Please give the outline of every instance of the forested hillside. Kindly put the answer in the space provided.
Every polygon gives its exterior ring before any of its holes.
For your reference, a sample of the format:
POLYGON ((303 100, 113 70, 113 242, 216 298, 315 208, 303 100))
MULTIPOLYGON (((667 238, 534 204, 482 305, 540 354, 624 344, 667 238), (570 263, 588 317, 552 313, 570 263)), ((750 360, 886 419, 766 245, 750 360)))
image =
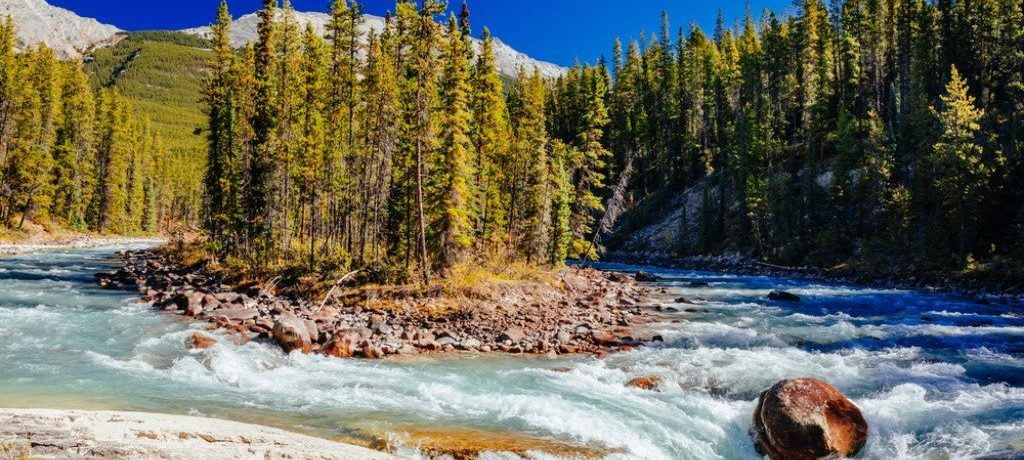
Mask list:
POLYGON ((127 99, 135 109, 135 113, 151 122, 152 129, 161 136, 164 151, 160 159, 164 166, 160 180, 166 188, 166 193, 160 197, 160 207, 167 210, 167 220, 189 224, 198 222, 206 148, 202 132, 206 123, 202 102, 203 81, 206 77, 210 58, 209 41, 177 32, 132 32, 114 46, 97 50, 85 68, 95 89, 115 89, 127 99))
MULTIPOLYGON (((597 71, 613 83, 607 99, 609 115, 603 140, 614 155, 613 176, 631 165, 633 170, 619 206, 633 208, 605 240, 611 249, 627 254, 659 253, 673 255, 739 252, 786 264, 859 262, 879 268, 960 269, 979 261, 1024 261, 1024 85, 1024 22, 1020 0, 939 1, 901 0, 842 0, 826 5, 820 0, 803 0, 792 17, 766 12, 759 20, 749 15, 735 28, 721 21, 711 36, 694 27, 674 33, 666 17, 660 35, 615 48, 608 64, 597 71)), ((585 119, 582 109, 556 116, 555 123, 585 119)), ((588 71, 576 68, 567 81, 588 71)))
POLYGON ((110 233, 127 234, 159 230, 170 214, 164 198, 170 193, 165 182, 157 179, 166 176, 162 142, 149 123, 138 119, 124 96, 114 89, 93 90, 80 62, 59 62, 52 50, 42 44, 25 53, 14 53, 15 25, 9 17, 0 21, 0 224, 10 229, 21 229, 27 220, 47 225, 110 233))

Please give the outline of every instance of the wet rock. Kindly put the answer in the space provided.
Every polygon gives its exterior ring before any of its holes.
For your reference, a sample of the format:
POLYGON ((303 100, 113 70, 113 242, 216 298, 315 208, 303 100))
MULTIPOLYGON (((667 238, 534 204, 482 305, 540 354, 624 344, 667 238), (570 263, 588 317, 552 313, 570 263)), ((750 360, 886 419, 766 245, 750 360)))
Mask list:
POLYGON ((367 342, 363 344, 362 351, 362 356, 367 359, 381 359, 385 356, 383 350, 379 347, 373 344, 367 342))
POLYGON ((218 343, 215 340, 204 334, 199 332, 197 332, 186 339, 186 346, 190 349, 207 349, 213 347, 218 343))
POLYGON ((275 321, 272 333, 274 338, 286 353, 298 350, 304 353, 311 353, 312 345, 309 332, 303 320, 296 317, 281 317, 275 321))
POLYGON ((684 311, 688 313, 698 313, 703 314, 710 313, 710 310, 709 310, 705 308, 688 308, 684 310, 684 311))
POLYGON ((775 460, 809 460, 828 457, 847 457, 856 455, 867 441, 868 427, 859 408, 828 383, 810 378, 782 380, 761 394, 753 416, 753 426, 750 430, 758 452, 775 460))
POLYGON ((685 297, 680 297, 676 299, 675 300, 676 303, 687 304, 694 304, 694 302, 689 299, 685 297))
POLYGON ((780 290, 772 290, 768 295, 769 300, 789 302, 798 302, 802 299, 798 296, 789 292, 780 290))
POLYGON ((357 342, 361 339, 357 331, 340 331, 333 336, 324 347, 324 354, 338 358, 350 358, 355 354, 357 342))
POLYGON ((643 376, 634 378, 627 382, 624 386, 646 390, 655 390, 662 380, 662 377, 655 375, 650 376, 643 376))
POLYGON ((690 282, 688 286, 692 288, 699 288, 708 287, 711 285, 707 282, 701 281, 692 281, 694 282, 690 282))
POLYGON ((657 282, 660 278, 655 275, 645 271, 641 271, 637 271, 634 277, 638 282, 657 282))
POLYGON ((616 337, 612 334, 608 332, 602 331, 592 331, 592 338, 595 344, 607 346, 614 345, 618 342, 617 341, 616 337))

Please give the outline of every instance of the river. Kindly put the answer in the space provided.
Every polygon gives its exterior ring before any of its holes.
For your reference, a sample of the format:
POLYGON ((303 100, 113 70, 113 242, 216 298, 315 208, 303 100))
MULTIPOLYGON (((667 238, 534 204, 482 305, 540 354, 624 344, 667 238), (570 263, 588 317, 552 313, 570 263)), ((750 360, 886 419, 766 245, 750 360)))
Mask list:
MULTIPOLYGON (((747 432, 757 393, 784 377, 813 376, 831 382, 861 407, 870 425, 870 439, 861 456, 876 459, 915 458, 1024 457, 1024 310, 1020 306, 984 305, 954 296, 751 276, 646 268, 664 278, 656 302, 680 311, 662 313, 663 321, 647 326, 640 336, 663 335, 662 346, 611 355, 603 360, 587 357, 560 358, 455 356, 379 361, 349 360, 283 354, 277 347, 262 343, 235 344, 229 336, 214 334, 223 345, 205 351, 189 351, 183 343, 196 326, 134 302, 133 293, 104 291, 93 285, 93 274, 117 265, 112 249, 52 251, 0 259, 0 406, 127 410, 211 416, 276 426, 333 439, 385 436, 400 444, 407 433, 426 428, 511 435, 599 447, 615 458, 660 459, 757 459, 747 432), (630 378, 649 375, 664 377, 658 392, 624 387, 630 378), (800 303, 778 303, 764 299, 772 288, 783 288, 804 298, 800 303), (699 305, 675 304, 682 295, 699 305), (691 281, 709 282, 707 287, 688 287, 691 281)), ((633 271, 633 266, 601 265, 605 269, 633 271)), ((405 444, 401 453, 416 455, 416 446, 405 444)))

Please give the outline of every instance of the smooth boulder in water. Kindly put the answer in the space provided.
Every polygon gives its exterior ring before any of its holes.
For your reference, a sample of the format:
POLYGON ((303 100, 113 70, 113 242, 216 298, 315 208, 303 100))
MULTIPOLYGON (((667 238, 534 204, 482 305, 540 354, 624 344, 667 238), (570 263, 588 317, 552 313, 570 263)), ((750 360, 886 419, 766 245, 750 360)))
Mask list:
POLYGON ((639 282, 655 282, 659 280, 657 276, 648 272, 640 270, 636 272, 635 276, 635 280, 639 282))
POLYGON ((757 452, 774 460, 811 460, 821 458, 849 457, 857 454, 867 441, 868 426, 859 408, 829 383, 809 378, 783 380, 761 393, 753 418, 751 432, 757 452))
POLYGON ((772 290, 768 295, 768 300, 791 302, 797 302, 801 300, 799 296, 785 291, 777 290, 772 290))

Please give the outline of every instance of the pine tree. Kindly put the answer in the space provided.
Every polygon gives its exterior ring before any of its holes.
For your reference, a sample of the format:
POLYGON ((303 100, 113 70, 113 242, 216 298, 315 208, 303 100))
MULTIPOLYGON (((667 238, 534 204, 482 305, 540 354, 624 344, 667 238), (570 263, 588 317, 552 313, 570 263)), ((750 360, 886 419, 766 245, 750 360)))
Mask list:
POLYGON ((956 263, 962 263, 971 251, 974 212, 980 204, 987 183, 1004 161, 1001 153, 986 153, 978 140, 980 124, 985 112, 975 106, 975 98, 968 94, 968 86, 954 65, 950 73, 950 80, 946 87, 946 94, 941 97, 942 103, 938 118, 942 133, 934 148, 934 161, 936 169, 938 187, 945 210, 945 218, 953 225, 954 241, 957 248, 956 263))
POLYGON ((508 224, 505 214, 511 205, 501 198, 507 196, 508 190, 501 189, 500 184, 505 183, 510 166, 509 149, 510 129, 503 85, 496 68, 493 42, 489 30, 485 28, 481 46, 473 73, 472 101, 473 117, 472 139, 476 157, 475 185, 476 195, 474 205, 477 209, 476 233, 481 243, 491 247, 505 242, 503 236, 508 224))
POLYGON ((439 219, 437 226, 439 237, 439 249, 442 267, 448 270, 464 259, 473 242, 473 229, 474 211, 472 201, 473 193, 471 187, 472 170, 470 164, 473 153, 473 145, 469 136, 472 115, 469 105, 470 84, 469 80, 470 62, 469 45, 453 14, 448 23, 444 76, 442 87, 442 103, 444 107, 440 128, 442 161, 437 176, 440 186, 438 201, 439 219))
POLYGON ((236 192, 233 188, 234 184, 231 178, 234 166, 234 124, 235 114, 231 84, 234 55, 230 42, 230 29, 232 20, 226 1, 222 1, 219 7, 216 24, 212 25, 213 56, 211 60, 211 74, 206 83, 204 94, 204 101, 208 109, 208 151, 204 181, 205 197, 203 222, 205 230, 210 234, 212 241, 222 242, 222 235, 227 231, 235 203, 236 192))
MULTIPOLYGON (((546 84, 537 69, 530 77, 521 74, 518 84, 521 88, 521 105, 515 117, 516 157, 525 162, 525 185, 522 195, 522 234, 518 248, 528 261, 542 261, 549 245, 553 192, 552 178, 553 173, 563 174, 562 165, 557 165, 557 171, 553 171, 548 156, 548 138, 545 121, 546 84)), ((556 181, 555 186, 563 185, 556 181)))
POLYGON ((381 37, 371 33, 368 39, 368 47, 366 69, 362 92, 366 100, 361 115, 362 121, 360 125, 365 128, 366 145, 369 152, 369 162, 371 169, 370 180, 367 181, 364 202, 369 208, 364 217, 367 222, 367 244, 372 247, 373 260, 379 263, 382 256, 380 247, 384 244, 385 230, 384 226, 385 212, 384 206, 389 202, 391 194, 391 168, 397 144, 398 128, 396 124, 399 109, 396 103, 399 91, 395 71, 394 57, 392 53, 394 40, 390 30, 386 28, 381 37))
POLYGON ((596 212, 603 210, 600 195, 606 176, 604 172, 611 153, 602 145, 603 131, 609 120, 604 101, 607 89, 598 69, 587 67, 582 74, 583 98, 585 105, 582 130, 578 135, 579 155, 574 159, 573 170, 573 182, 575 186, 571 223, 573 240, 570 251, 570 257, 596 259, 596 249, 591 241, 596 212))
POLYGON ((303 54, 301 66, 302 97, 299 133, 300 150, 297 157, 298 162, 295 179, 302 202, 300 216, 307 216, 299 219, 300 228, 305 229, 299 236, 307 241, 309 269, 314 269, 316 264, 316 255, 315 246, 319 237, 319 221, 322 217, 320 194, 326 179, 323 173, 325 166, 324 160, 328 158, 327 149, 325 113, 325 92, 328 81, 326 73, 326 46, 322 39, 316 34, 311 24, 307 24, 303 39, 303 54))
POLYGON ((68 227, 79 230, 85 229, 87 225, 86 216, 87 208, 90 201, 94 183, 93 135, 95 112, 94 97, 81 63, 76 61, 64 74, 61 98, 63 115, 61 124, 57 130, 54 157, 54 178, 55 194, 52 209, 50 214, 68 227))
POLYGON ((278 114, 275 106, 276 90, 274 79, 274 63, 276 58, 275 35, 276 0, 264 0, 264 9, 259 12, 258 40, 254 52, 254 62, 252 111, 249 123, 253 134, 251 139, 246 182, 248 186, 244 192, 246 207, 245 212, 246 232, 245 236, 251 260, 265 264, 272 258, 272 252, 277 246, 273 229, 272 211, 275 189, 274 184, 276 141, 273 135, 276 131, 278 114))

